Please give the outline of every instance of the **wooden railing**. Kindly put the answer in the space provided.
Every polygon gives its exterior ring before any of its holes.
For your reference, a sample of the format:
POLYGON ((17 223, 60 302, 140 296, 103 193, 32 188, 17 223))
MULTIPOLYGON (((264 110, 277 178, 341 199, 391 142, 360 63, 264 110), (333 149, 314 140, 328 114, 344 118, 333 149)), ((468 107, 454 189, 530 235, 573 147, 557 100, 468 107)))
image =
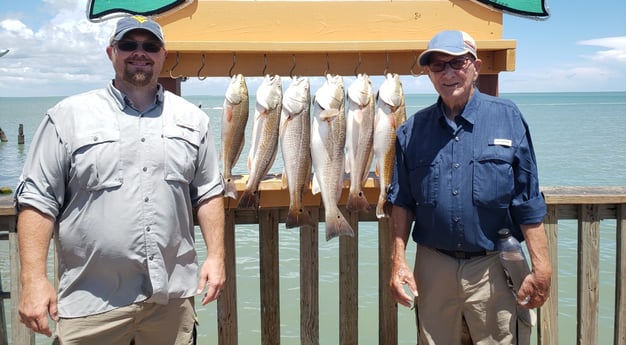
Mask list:
MULTIPOLYGON (((601 220, 616 220, 615 296, 601 296, 614 299, 614 345, 626 345, 626 235, 626 187, 548 187, 542 189, 548 205, 548 213, 545 220, 554 275, 549 301, 538 311, 539 320, 536 335, 538 345, 559 344, 558 325, 558 270, 557 241, 559 220, 578 219, 577 324, 577 345, 598 345, 600 224, 601 220)), ((239 210, 229 205, 237 205, 233 200, 228 203, 226 213, 226 267, 229 274, 224 291, 217 303, 219 345, 238 345, 237 282, 235 248, 235 227, 239 224, 258 224, 259 230, 261 344, 280 344, 280 304, 278 258, 278 227, 286 217, 289 197, 287 191, 282 190, 277 179, 262 181, 261 196, 261 208, 257 211, 239 210)), ((358 344, 358 251, 359 223, 365 221, 378 221, 379 251, 379 345, 398 344, 398 310, 387 288, 390 264, 390 224, 387 219, 379 220, 370 213, 345 213, 356 234, 353 238, 339 237, 339 344, 358 344)), ((300 233, 300 337, 302 345, 319 344, 319 279, 318 226, 300 233)), ((19 266, 16 236, 16 216, 9 197, 0 197, 0 227, 10 240, 11 310, 11 344, 34 344, 34 335, 18 322, 17 308, 19 289, 19 266)), ((307 194, 304 201, 307 210, 322 223, 324 217, 319 196, 307 194)), ((379 193, 377 178, 369 178, 364 189, 367 199, 374 203, 379 193)), ((6 324, 0 328, 0 341, 6 343, 6 324)), ((238 181, 238 188, 243 189, 243 181, 238 181)))

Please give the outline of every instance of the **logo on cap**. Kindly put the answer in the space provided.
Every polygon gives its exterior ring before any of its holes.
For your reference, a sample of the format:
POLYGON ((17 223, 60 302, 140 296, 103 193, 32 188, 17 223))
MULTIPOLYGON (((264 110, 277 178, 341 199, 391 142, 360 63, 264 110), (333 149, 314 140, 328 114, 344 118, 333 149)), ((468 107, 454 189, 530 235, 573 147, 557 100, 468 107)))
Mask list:
POLYGON ((138 22, 143 24, 143 23, 148 21, 148 18, 145 17, 140 15, 135 15, 130 18, 132 18, 138 21, 138 22))

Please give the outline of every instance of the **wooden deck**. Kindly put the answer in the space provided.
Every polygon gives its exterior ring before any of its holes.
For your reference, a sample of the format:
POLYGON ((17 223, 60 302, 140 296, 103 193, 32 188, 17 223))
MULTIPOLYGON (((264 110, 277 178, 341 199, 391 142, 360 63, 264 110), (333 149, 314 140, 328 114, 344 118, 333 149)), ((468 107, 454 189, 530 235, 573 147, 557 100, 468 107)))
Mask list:
MULTIPOLYGON (((623 232, 626 227, 626 187, 544 187, 543 191, 548 205, 548 214, 545 220, 553 271, 558 274, 557 240, 559 232, 558 220, 578 219, 577 326, 577 344, 582 345, 598 345, 599 299, 599 252, 600 223, 605 220, 616 220, 615 296, 601 296, 612 299, 614 306, 614 345, 626 345, 626 237, 623 232)), ((261 344, 280 344, 280 305, 278 259, 278 225, 285 220, 289 197, 286 190, 281 190, 278 178, 262 181, 261 196, 261 207, 258 212, 228 208, 226 222, 226 253, 235 253, 235 225, 240 224, 258 224, 259 229, 260 276, 261 344)), ((372 212, 345 214, 357 233, 354 238, 339 238, 340 269, 338 282, 339 290, 340 344, 358 344, 358 271, 358 226, 361 221, 378 221, 379 235, 379 345, 392 345, 398 343, 397 305, 393 302, 387 288, 389 272, 390 226, 387 220, 376 220, 372 212)), ((318 233, 316 229, 300 232, 300 332, 301 344, 319 344, 319 280, 318 233)), ((226 257, 229 274, 225 290, 217 303, 219 338, 219 345, 238 345, 238 324, 235 262, 235 254, 226 257)), ((2 196, 0 200, 0 229, 10 241, 11 269, 11 292, 3 297, 19 295, 19 270, 15 226, 16 217, 10 197, 2 196)), ((539 323, 534 333, 539 345, 558 344, 558 279, 554 276, 551 297, 539 311, 539 323)), ((34 344, 34 335, 17 321, 17 298, 11 298, 10 318, 13 330, 8 338, 4 322, 0 332, 0 344, 7 344, 7 337, 11 344, 34 344)), ((319 198, 309 196, 305 203, 312 215, 323 220, 323 212, 319 198)), ((368 200, 376 200, 378 193, 378 179, 369 178, 365 190, 368 200)), ((241 179, 237 187, 244 187, 241 179)))

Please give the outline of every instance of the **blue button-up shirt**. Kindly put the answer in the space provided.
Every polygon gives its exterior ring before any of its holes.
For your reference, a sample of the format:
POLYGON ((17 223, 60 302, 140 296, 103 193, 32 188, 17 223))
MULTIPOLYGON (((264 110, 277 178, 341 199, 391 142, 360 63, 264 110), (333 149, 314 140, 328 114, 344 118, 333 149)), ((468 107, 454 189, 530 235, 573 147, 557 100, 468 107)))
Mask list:
POLYGON ((466 251, 494 250, 498 238, 497 231, 504 227, 511 228, 518 239, 522 239, 520 224, 534 224, 542 222, 546 212, 546 205, 539 189, 536 161, 528 127, 516 105, 511 101, 482 94, 476 89, 462 113, 457 116, 454 122, 446 120, 443 103, 440 98, 436 104, 418 112, 407 120, 397 131, 395 172, 389 195, 389 201, 412 212, 416 217, 412 233, 413 240, 422 245, 445 250, 466 251))

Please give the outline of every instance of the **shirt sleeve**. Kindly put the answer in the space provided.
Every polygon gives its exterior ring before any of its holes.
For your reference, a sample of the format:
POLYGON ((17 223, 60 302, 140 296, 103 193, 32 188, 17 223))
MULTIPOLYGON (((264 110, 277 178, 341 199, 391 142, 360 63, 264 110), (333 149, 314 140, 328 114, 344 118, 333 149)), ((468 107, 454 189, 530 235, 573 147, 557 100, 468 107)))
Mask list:
POLYGON ((16 195, 16 207, 30 206, 35 208, 43 213, 56 218, 64 203, 66 180, 69 164, 69 156, 62 141, 58 135, 53 121, 46 115, 33 137, 18 185, 16 195))
POLYGON ((191 183, 191 196, 194 207, 198 205, 205 200, 221 194, 223 194, 223 178, 218 168, 219 163, 217 151, 213 135, 208 120, 206 124, 205 134, 201 141, 198 151, 198 163, 196 172, 194 178, 191 183))
POLYGON ((415 204, 416 204, 411 192, 410 183, 407 166, 406 166, 404 146, 402 144, 407 136, 405 127, 401 127, 398 131, 398 135, 396 141, 396 151, 393 178, 388 191, 388 201, 395 205, 405 208, 414 214, 415 214, 415 204))
POLYGON ((545 201, 539 187, 537 163, 528 126, 522 117, 524 132, 520 140, 516 156, 517 163, 514 167, 515 187, 515 194, 510 207, 510 213, 515 224, 536 224, 542 222, 546 214, 546 206, 545 201))

